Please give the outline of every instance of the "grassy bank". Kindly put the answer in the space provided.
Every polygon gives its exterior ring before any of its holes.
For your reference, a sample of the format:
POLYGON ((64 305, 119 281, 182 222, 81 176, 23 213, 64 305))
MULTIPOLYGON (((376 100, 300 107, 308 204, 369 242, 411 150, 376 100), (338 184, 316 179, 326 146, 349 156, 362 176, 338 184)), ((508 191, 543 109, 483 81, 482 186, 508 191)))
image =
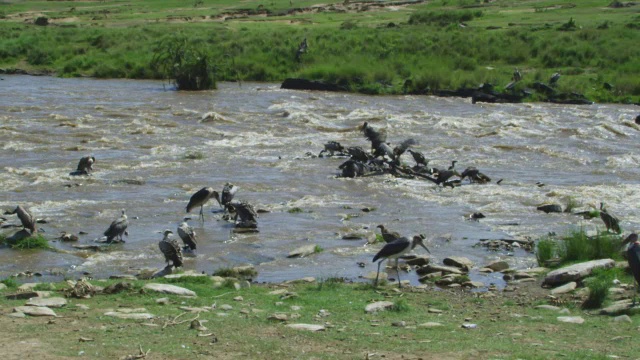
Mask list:
POLYGON ((501 88, 510 81, 514 68, 518 67, 523 75, 522 87, 537 81, 547 82, 553 73, 560 72, 559 91, 580 91, 593 100, 603 102, 640 102, 640 24, 639 5, 614 7, 603 1, 558 2, 501 0, 485 2, 471 0, 420 2, 385 7, 356 2, 327 2, 319 9, 313 1, 208 1, 187 2, 138 2, 116 1, 78 3, 70 1, 5 1, 0 6, 0 67, 52 71, 61 76, 78 76, 142 78, 160 78, 164 75, 149 66, 159 43, 177 34, 188 37, 193 45, 210 55, 214 61, 217 80, 280 81, 290 76, 338 83, 354 91, 376 94, 391 94, 473 86, 487 81, 501 88), (306 36, 309 50, 296 59, 297 47, 306 36), (36 26, 33 21, 40 16, 48 17, 49 26, 36 26))
MULTIPOLYGON (((625 357, 636 356, 630 335, 639 326, 635 316, 632 323, 618 323, 605 316, 588 316, 584 325, 562 323, 557 320, 558 312, 533 308, 544 301, 545 291, 541 291, 539 283, 524 283, 516 286, 517 291, 480 293, 476 294, 458 289, 441 290, 412 288, 397 292, 394 287, 373 289, 366 285, 327 280, 312 284, 258 285, 238 290, 228 287, 214 288, 209 277, 172 280, 172 284, 187 288, 199 294, 195 299, 140 290, 146 282, 134 281, 130 289, 111 295, 97 295, 88 299, 69 298, 67 306, 55 310, 60 319, 32 318, 16 319, 0 315, 1 333, 4 339, 3 352, 9 358, 36 356, 43 359, 57 359, 81 355, 93 358, 123 358, 127 355, 138 355, 140 346, 153 359, 190 359, 195 357, 271 359, 275 358, 352 359, 377 358, 398 359, 470 359, 508 358, 535 359, 603 359, 610 355, 625 357), (106 311, 133 309, 155 315, 152 320, 124 320, 106 316, 106 311), (392 309, 371 314, 365 313, 365 306, 374 301, 389 301, 395 304, 392 309), (291 329, 284 325, 299 323, 326 325, 326 331, 313 332, 291 329), (197 318, 207 328, 200 331, 190 328, 190 320, 197 318), (274 314, 286 315, 286 321, 269 319, 274 314), (185 307, 207 309, 199 313, 187 311, 185 307), (476 328, 464 329, 461 324, 476 324, 476 328), (436 321, 441 326, 431 327, 423 324, 436 321), (168 298, 163 304, 157 302, 161 298, 168 298)), ((13 307, 23 305, 26 300, 9 300, 2 296, 0 306, 3 315, 9 313, 13 307)), ((106 286, 117 281, 91 281, 95 285, 106 286)), ((585 314, 568 304, 572 316, 585 314)), ((54 284, 57 289, 67 288, 67 284, 54 284)), ((16 289, 4 289, 1 294, 13 293, 16 289)))

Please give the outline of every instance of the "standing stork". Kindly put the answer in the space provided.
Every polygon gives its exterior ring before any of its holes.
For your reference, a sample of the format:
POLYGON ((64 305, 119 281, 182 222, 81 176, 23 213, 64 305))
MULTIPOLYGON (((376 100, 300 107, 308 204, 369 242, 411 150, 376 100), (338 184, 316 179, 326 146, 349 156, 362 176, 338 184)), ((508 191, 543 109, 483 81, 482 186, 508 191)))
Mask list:
POLYGON ((107 238, 106 242, 109 243, 113 242, 117 237, 119 242, 125 242, 121 239, 123 234, 129 235, 126 231, 128 224, 128 219, 125 213, 125 209, 122 209, 122 215, 111 223, 108 229, 103 233, 107 238))
POLYGON ((623 241, 623 245, 628 244, 627 253, 627 261, 635 279, 634 294, 633 299, 632 306, 635 306, 637 298, 638 288, 640 285, 640 241, 638 241, 638 234, 632 233, 623 241))
POLYGON ((381 263, 385 259, 396 259, 396 268, 399 287, 401 286, 398 264, 398 258, 412 250, 418 245, 422 246, 426 250, 430 253, 429 249, 424 245, 422 236, 414 236, 411 242, 406 237, 402 237, 392 242, 386 244, 373 258, 373 262, 375 262, 379 259, 381 259, 378 263, 377 274, 375 282, 375 286, 377 287, 381 263))
POLYGON ((184 243, 183 250, 188 251, 192 251, 196 250, 197 245, 196 234, 192 227, 188 225, 186 221, 181 223, 177 229, 177 232, 183 243, 184 243))
POLYGON ((8 214, 16 214, 20 220, 22 225, 24 229, 29 231, 33 236, 37 231, 36 224, 36 220, 29 210, 25 208, 19 205, 13 211, 8 214))
POLYGON ((600 204, 600 217, 604 223, 606 227, 607 231, 613 230, 614 233, 618 234, 622 233, 619 225, 619 219, 610 213, 605 209, 603 201, 600 204))
POLYGON ((159 243, 159 247, 164 256, 167 263, 167 268, 174 267, 180 267, 183 265, 183 261, 182 252, 177 240, 173 238, 173 232, 169 230, 165 230, 163 234, 163 239, 159 243), (168 263, 171 262, 171 264, 168 263))
POLYGON ((199 190, 191 196, 190 200, 186 208, 186 212, 188 213, 194 208, 200 206, 200 216, 203 222, 204 220, 203 209, 204 203, 205 205, 214 194, 213 188, 209 187, 204 187, 199 190))

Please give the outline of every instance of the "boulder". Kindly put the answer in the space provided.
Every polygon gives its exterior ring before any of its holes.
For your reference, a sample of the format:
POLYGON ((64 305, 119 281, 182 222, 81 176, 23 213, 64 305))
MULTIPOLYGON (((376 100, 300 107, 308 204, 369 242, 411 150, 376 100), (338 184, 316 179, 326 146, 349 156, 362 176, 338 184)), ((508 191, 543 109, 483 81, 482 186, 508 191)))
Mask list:
POLYGON ((453 266, 459 268, 464 271, 467 272, 473 267, 473 262, 467 258, 465 257, 451 256, 451 257, 444 258, 443 263, 448 266, 453 266))
POLYGON ((570 282, 566 284, 555 288, 551 290, 551 295, 564 294, 570 292, 576 289, 578 283, 574 282, 570 282))
POLYGON ((595 268, 611 268, 615 265, 615 261, 611 259, 599 259, 567 266, 550 272, 546 275, 543 284, 549 285, 551 286, 564 284, 571 281, 578 281, 590 275, 595 268))
POLYGON ((502 261, 496 261, 489 264, 484 267, 491 269, 492 271, 497 272, 503 271, 507 269, 509 269, 509 265, 506 261, 500 260, 502 261))
POLYGON ((289 324, 285 326, 287 327, 298 330, 303 330, 315 332, 316 331, 321 331, 325 330, 325 327, 321 325, 313 324, 289 324))
POLYGON ((169 294, 185 296, 191 296, 195 297, 196 293, 188 289, 180 287, 174 285, 164 284, 152 283, 144 285, 143 289, 162 293, 169 294))
POLYGON ((154 318, 154 315, 147 313, 128 313, 115 311, 105 312, 104 316, 114 317, 122 319, 139 320, 146 320, 154 318))
POLYGON ((636 314, 640 314, 640 303, 633 307, 630 300, 622 300, 624 301, 617 302, 607 307, 600 310, 600 315, 617 315, 628 314, 632 315, 636 314))
POLYGON ((48 307, 59 308, 67 305, 66 299, 60 297, 42 298, 38 297, 34 297, 29 299, 26 304, 28 306, 48 307))
POLYGON ((539 309, 555 311, 559 311, 560 309, 559 307, 551 305, 539 305, 534 307, 536 308, 534 309, 539 309))
POLYGON ((432 265, 431 264, 417 269, 416 272, 420 275, 424 275, 437 272, 441 272, 443 274, 453 274, 462 275, 465 273, 458 268, 450 266, 432 265))
POLYGON ((391 308, 395 305, 394 304, 393 302, 385 301, 378 301, 380 302, 375 302, 367 305, 365 308, 365 312, 370 313, 374 313, 378 311, 383 311, 391 308))
POLYGON ((316 251, 316 244, 308 244, 310 245, 305 245, 298 248, 297 248, 289 253, 287 257, 289 258, 298 257, 304 257, 315 253, 316 251))
POLYGON ((581 324, 585 321, 582 317, 578 316, 559 316, 561 317, 557 317, 557 320, 561 322, 577 324, 581 324))
POLYGON ((430 257, 427 255, 409 255, 409 256, 402 257, 408 265, 419 266, 424 266, 429 264, 430 262, 430 257))
POLYGON ((537 206, 537 210, 542 211, 546 213, 562 213, 562 209, 561 205, 557 204, 545 204, 543 205, 537 206))
POLYGON ((55 312, 51 309, 47 307, 31 306, 20 306, 13 309, 14 312, 18 312, 23 313, 27 315, 34 316, 57 316, 55 312))

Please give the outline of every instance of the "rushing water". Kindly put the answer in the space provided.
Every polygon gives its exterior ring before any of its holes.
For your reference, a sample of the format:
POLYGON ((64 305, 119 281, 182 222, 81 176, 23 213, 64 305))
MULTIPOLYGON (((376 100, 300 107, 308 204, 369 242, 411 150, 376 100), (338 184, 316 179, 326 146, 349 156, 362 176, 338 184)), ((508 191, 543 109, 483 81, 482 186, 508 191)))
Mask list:
MULTIPOLYGON (((467 256, 478 265, 502 257, 518 268, 535 264, 532 257, 523 252, 490 252, 474 245, 479 239, 539 237, 550 232, 563 233, 580 226, 592 229, 604 227, 599 219, 585 220, 570 214, 543 214, 535 206, 547 201, 565 205, 570 197, 585 205, 604 201, 626 230, 637 229, 640 219, 636 204, 640 202, 638 138, 640 129, 632 120, 640 111, 638 107, 615 105, 570 106, 543 104, 472 104, 467 99, 414 96, 375 97, 350 94, 279 90, 278 84, 220 84, 217 91, 197 92, 166 91, 161 82, 4 76, 0 84, 0 207, 6 211, 20 204, 28 206, 36 217, 49 220, 40 226, 51 239, 63 231, 81 234, 79 244, 93 244, 125 207, 130 220, 127 242, 102 252, 20 252, 0 247, 0 277, 29 269, 53 278, 80 276, 84 271, 102 277, 118 273, 134 273, 142 267, 164 267, 164 261, 157 244, 164 229, 176 230, 190 196, 204 185, 220 190, 226 181, 240 186, 236 196, 270 212, 259 215, 259 234, 232 234, 232 224, 221 220, 215 200, 205 207, 205 223, 191 219, 199 239, 198 255, 185 261, 185 268, 212 273, 216 268, 251 263, 259 270, 258 281, 279 281, 307 276, 356 278, 376 269, 370 260, 381 245, 365 245, 367 240, 342 240, 342 235, 367 228, 371 232, 381 223, 408 236, 424 232, 435 262, 452 255, 467 256), (491 184, 439 189, 431 182, 382 176, 354 179, 335 178, 344 159, 308 157, 307 153, 318 154, 326 141, 336 140, 347 146, 370 146, 356 128, 366 121, 376 128, 386 128, 389 142, 396 143, 413 136, 420 143, 415 147, 432 160, 430 166, 443 167, 458 159, 457 169, 474 165, 494 180, 491 184), (81 156, 89 154, 96 156, 95 173, 89 177, 69 177, 81 156), (287 259, 288 252, 304 244, 318 244, 325 251, 303 259, 287 259), (481 212, 487 217, 477 222, 464 218, 471 212, 481 212), (302 209, 303 213, 288 213, 294 206, 302 209), (209 111, 217 116, 202 120, 209 111)), ((54 247, 74 251, 69 243, 53 242, 54 247)), ((416 283, 415 273, 402 275, 416 283)), ((408 153, 402 161, 414 164, 408 153)), ((9 224, 17 222, 15 217, 7 216, 9 224)))

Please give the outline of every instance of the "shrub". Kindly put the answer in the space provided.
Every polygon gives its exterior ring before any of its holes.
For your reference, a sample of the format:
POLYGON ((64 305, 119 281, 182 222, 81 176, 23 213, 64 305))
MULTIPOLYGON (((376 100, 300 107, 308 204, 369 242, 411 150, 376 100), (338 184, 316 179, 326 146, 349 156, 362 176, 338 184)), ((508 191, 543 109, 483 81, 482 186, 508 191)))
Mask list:
POLYGON ((1 281, 0 282, 1 283, 7 286, 7 288, 13 289, 18 287, 18 283, 17 282, 12 276, 1 281))
POLYGON ((208 54, 198 47, 195 43, 191 42, 184 36, 174 36, 158 43, 154 50, 154 56, 151 62, 151 67, 157 68, 162 77, 173 79, 175 85, 178 90, 207 90, 216 88, 215 75, 215 67, 208 54))
POLYGON ((417 12, 411 15, 409 19, 409 24, 413 25, 424 24, 443 26, 451 24, 455 24, 472 20, 483 15, 482 11, 449 11, 439 12, 427 11, 417 12))
POLYGON ((595 269, 591 277, 585 280, 589 289, 589 294, 587 299, 583 302, 582 307, 586 309, 591 309, 600 308, 607 298, 609 294, 609 289, 613 283, 613 281, 617 276, 617 269, 595 269))
POLYGON ((397 312, 406 312, 410 310, 410 307, 406 299, 402 298, 399 298, 399 299, 395 301, 393 306, 390 310, 397 312))
POLYGON ((546 238, 538 240, 536 251, 536 256, 538 265, 543 266, 550 260, 556 256, 556 244, 553 240, 546 238))

